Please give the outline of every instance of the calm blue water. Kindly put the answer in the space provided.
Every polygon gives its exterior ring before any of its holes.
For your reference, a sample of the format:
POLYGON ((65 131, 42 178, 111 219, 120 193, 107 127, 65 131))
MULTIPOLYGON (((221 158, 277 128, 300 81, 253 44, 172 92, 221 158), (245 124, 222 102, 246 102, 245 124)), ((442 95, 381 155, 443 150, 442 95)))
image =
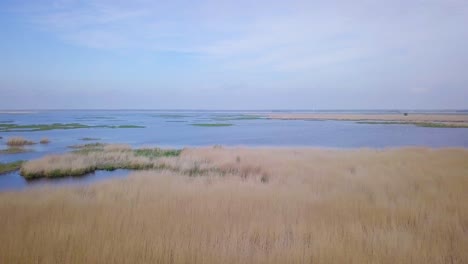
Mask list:
MULTIPOLYGON (((180 148, 190 146, 224 145, 229 146, 301 146, 347 148, 372 147, 376 148, 406 146, 455 147, 468 147, 468 128, 428 128, 405 125, 360 124, 350 121, 319 121, 259 119, 249 120, 235 120, 244 112, 179 111, 175 112, 163 111, 37 111, 32 113, 22 114, 11 114, 0 113, 0 123, 29 124, 76 123, 90 125, 140 125, 146 128, 111 129, 107 128, 94 128, 29 132, 0 132, 0 149, 6 148, 6 138, 14 136, 21 136, 31 140, 38 141, 43 137, 49 138, 52 142, 47 145, 36 144, 30 147, 31 152, 16 154, 0 154, 0 162, 8 162, 18 160, 27 160, 40 157, 46 154, 68 152, 70 145, 89 143, 93 141, 83 141, 79 138, 87 137, 100 138, 99 142, 108 143, 122 143, 129 144, 135 147, 148 146, 173 147, 180 148), (203 127, 191 126, 195 123, 229 123, 234 125, 227 127, 203 127)), ((390 110, 381 113, 391 113, 398 112, 390 110)), ((375 111, 366 111, 360 113, 375 113, 375 111)), ((361 111, 344 111, 358 113, 361 111)), ((0 179, 0 189, 3 184, 0 179)))
POLYGON ((42 178, 44 179, 31 180, 27 181, 17 172, 13 172, 2 175, 0 175, 0 191, 20 190, 26 188, 45 186, 55 186, 78 185, 82 185, 94 183, 102 180, 127 177, 130 171, 126 170, 116 170, 114 171, 97 171, 83 176, 77 177, 69 177, 54 179, 50 179, 42 178))

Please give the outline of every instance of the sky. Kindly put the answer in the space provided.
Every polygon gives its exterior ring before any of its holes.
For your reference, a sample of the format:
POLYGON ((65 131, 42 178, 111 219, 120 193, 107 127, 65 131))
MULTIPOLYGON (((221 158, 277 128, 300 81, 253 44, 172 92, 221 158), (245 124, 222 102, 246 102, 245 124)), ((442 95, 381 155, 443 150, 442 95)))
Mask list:
POLYGON ((201 0, 197 1, 113 0, 33 0, 0 0, 0 109, 253 109, 468 109, 468 0, 362 0, 284 1, 268 0, 246 1, 201 0))

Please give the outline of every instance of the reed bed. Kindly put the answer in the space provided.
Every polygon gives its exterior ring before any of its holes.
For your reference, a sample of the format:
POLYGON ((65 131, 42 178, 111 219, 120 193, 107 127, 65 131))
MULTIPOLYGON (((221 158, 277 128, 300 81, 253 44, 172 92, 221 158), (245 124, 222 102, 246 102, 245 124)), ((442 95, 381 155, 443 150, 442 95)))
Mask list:
POLYGON ((42 138, 39 143, 42 144, 49 144, 50 142, 51 141, 47 138, 42 138))
POLYGON ((13 162, 5 163, 0 162, 0 177, 2 173, 3 174, 11 172, 19 169, 23 161, 17 161, 13 162))
POLYGON ((35 151, 34 150, 23 147, 25 146, 15 147, 17 146, 13 147, 9 146, 8 148, 4 149, 0 149, 0 154, 13 154, 29 152, 35 151))
POLYGON ((128 169, 139 170, 144 169, 161 168, 165 166, 164 159, 155 159, 161 157, 176 156, 180 154, 180 151, 155 148, 151 149, 132 149, 127 145, 108 145, 100 143, 93 143, 89 144, 71 146, 75 151, 69 153, 58 155, 50 155, 39 159, 26 162, 23 164, 20 171, 21 175, 28 179, 40 178, 44 177, 51 178, 71 176, 80 176, 98 170, 105 170, 128 169))
POLYGON ((35 144, 35 142, 28 140, 22 137, 12 137, 7 140, 7 145, 13 147, 19 147, 27 145, 31 145, 35 144))
POLYGON ((468 162, 468 151, 464 149, 435 149, 414 148, 378 150, 261 149, 219 148, 185 149, 179 156, 160 158, 175 167, 182 166, 179 171, 163 169, 137 172, 125 179, 108 181, 89 186, 35 189, 19 192, 0 193, 0 263, 393 263, 468 263, 468 162), (194 168, 198 171, 191 175, 182 173, 194 168))

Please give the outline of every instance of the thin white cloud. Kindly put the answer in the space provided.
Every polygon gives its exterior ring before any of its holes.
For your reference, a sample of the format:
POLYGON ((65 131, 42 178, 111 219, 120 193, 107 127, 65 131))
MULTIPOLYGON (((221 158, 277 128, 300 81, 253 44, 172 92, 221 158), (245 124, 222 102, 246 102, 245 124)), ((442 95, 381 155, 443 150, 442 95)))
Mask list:
MULTIPOLYGON (((329 52, 332 57, 342 53, 348 54, 351 50, 359 50, 357 55, 362 54, 362 47, 369 49, 379 49, 382 53, 394 48, 412 48, 420 41, 429 42, 439 37, 436 33, 468 20, 463 16, 468 15, 466 2, 460 1, 381 1, 331 1, 327 4, 307 1, 294 1, 289 3, 270 1, 259 1, 253 5, 248 1, 229 2, 225 1, 177 1, 173 2, 135 1, 130 2, 98 0, 84 2, 83 1, 52 1, 53 9, 43 9, 33 14, 34 21, 42 27, 55 33, 66 41, 94 48, 143 48, 148 50, 195 52, 203 55, 224 56, 243 56, 264 57, 265 62, 277 53, 285 54, 289 51, 293 60, 297 60, 299 55, 305 58, 321 57, 329 52), (356 39, 352 42, 346 41, 346 36, 356 39), (339 47, 343 43, 354 46, 339 47), (319 47, 332 46, 329 50, 319 47)), ((458 29, 458 34, 468 35, 466 30, 458 29)))
POLYGON ((45 30, 68 44, 95 49, 133 51, 146 54, 169 52, 195 55, 200 62, 199 74, 207 74, 196 78, 200 86, 219 87, 231 87, 239 82, 249 88, 257 85, 258 89, 302 89, 304 94, 309 94, 308 90, 333 89, 374 92, 381 91, 378 98, 398 94, 442 94, 440 90, 461 91, 468 81, 468 77, 464 72, 468 65, 468 54, 465 50, 468 42, 468 1, 464 0, 362 0, 354 1, 338 0, 324 1, 296 0, 287 2, 278 0, 242 1, 211 0, 195 1, 154 1, 146 0, 124 1, 98 0, 85 1, 67 0, 58 1, 48 0, 21 6, 24 13, 37 29, 45 30), (278 85, 278 76, 289 76, 278 85), (221 84, 205 84, 216 78, 221 84), (264 73, 270 73, 267 78, 258 77, 264 73))

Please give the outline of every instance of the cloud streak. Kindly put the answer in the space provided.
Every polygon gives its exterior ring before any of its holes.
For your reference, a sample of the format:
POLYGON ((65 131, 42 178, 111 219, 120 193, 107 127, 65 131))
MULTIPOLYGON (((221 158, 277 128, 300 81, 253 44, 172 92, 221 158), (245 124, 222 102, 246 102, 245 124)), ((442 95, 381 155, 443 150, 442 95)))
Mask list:
POLYGON ((357 1, 350 4, 346 1, 330 1, 326 3, 311 4, 307 1, 293 1, 288 8, 278 2, 259 1, 254 6, 247 1, 240 1, 236 4, 220 1, 205 1, 197 4, 192 1, 159 2, 149 1, 122 2, 96 0, 87 2, 77 1, 56 1, 51 5, 57 7, 50 10, 37 12, 32 18, 41 27, 54 33, 67 42, 92 48, 109 49, 124 49, 139 48, 151 51, 169 51, 193 53, 214 58, 224 58, 245 66, 247 62, 252 61, 252 66, 270 66, 276 69, 289 69, 294 70, 334 63, 367 56, 386 55, 398 50, 408 53, 417 52, 427 44, 432 43, 443 45, 443 39, 457 38, 466 43, 467 30, 460 27, 467 19, 467 4, 463 1, 391 1, 357 1))
POLYGON ((263 83, 263 87, 276 87, 279 77, 285 87, 274 89, 302 89, 304 94, 313 94, 321 92, 306 92, 312 89, 361 91, 364 85, 371 94, 376 89, 383 94, 403 96, 410 94, 427 95, 446 89, 467 95, 466 88, 459 88, 468 84, 468 77, 463 72, 468 66, 468 54, 465 50, 468 42, 468 2, 461 0, 372 1, 368 0, 352 1, 337 0, 327 1, 223 1, 206 0, 202 1, 151 1, 147 0, 125 1, 96 0, 86 1, 64 0, 58 1, 45 0, 38 2, 25 2, 20 5, 12 4, 35 28, 51 34, 65 43, 84 48, 109 51, 150 54, 171 53, 196 57, 199 67, 197 73, 226 75, 228 86, 236 85, 238 76, 246 83, 263 83))

